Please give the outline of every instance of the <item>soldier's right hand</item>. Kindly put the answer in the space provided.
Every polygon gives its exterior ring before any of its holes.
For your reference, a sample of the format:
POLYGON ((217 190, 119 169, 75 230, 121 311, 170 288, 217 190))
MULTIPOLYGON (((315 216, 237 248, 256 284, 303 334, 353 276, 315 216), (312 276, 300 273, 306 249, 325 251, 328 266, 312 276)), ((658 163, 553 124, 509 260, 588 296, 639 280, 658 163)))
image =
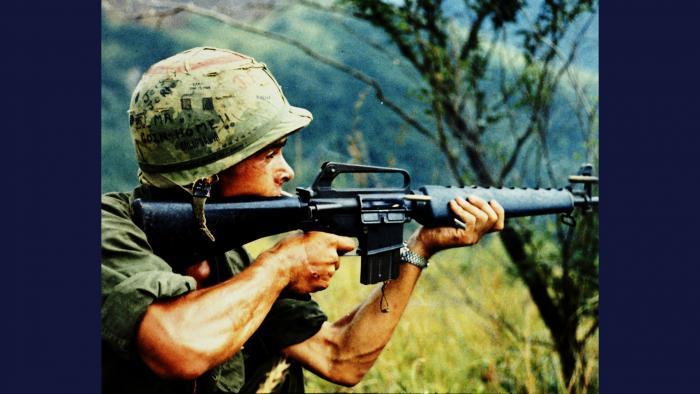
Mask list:
POLYGON ((305 233, 297 233, 286 238, 277 243, 269 252, 277 254, 287 265, 286 271, 289 281, 287 289, 293 292, 303 294, 326 289, 331 278, 339 267, 339 256, 355 249, 355 241, 351 238, 323 232, 309 232, 305 233))

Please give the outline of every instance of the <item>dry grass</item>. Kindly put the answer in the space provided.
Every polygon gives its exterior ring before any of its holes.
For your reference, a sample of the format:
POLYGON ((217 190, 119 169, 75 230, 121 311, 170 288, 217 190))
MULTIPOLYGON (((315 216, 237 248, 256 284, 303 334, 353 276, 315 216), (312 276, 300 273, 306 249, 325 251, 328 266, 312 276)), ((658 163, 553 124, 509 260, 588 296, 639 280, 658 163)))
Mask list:
POLYGON ((273 391, 283 380, 285 376, 290 365, 285 359, 281 359, 271 370, 266 376, 266 380, 261 384, 256 392, 259 393, 269 393, 273 391))
MULTIPOLYGON (((504 268, 507 260, 500 244, 495 237, 474 247, 445 251, 436 256, 423 276, 393 337, 373 368, 358 385, 350 389, 330 383, 305 371, 307 392, 455 392, 488 393, 512 392, 525 393, 565 393, 569 382, 564 382, 560 372, 558 358, 550 345, 549 333, 540 318, 527 290, 520 281, 507 274, 504 268)), ((359 257, 347 257, 342 260, 341 267, 333 279, 328 290, 313 295, 331 320, 339 318, 365 298, 372 288, 359 284, 359 257)), ((598 334, 587 345, 587 356, 592 363, 578 375, 593 392, 598 390, 598 334)), ((256 253, 270 245, 275 240, 270 238, 248 246, 250 253, 256 253)))

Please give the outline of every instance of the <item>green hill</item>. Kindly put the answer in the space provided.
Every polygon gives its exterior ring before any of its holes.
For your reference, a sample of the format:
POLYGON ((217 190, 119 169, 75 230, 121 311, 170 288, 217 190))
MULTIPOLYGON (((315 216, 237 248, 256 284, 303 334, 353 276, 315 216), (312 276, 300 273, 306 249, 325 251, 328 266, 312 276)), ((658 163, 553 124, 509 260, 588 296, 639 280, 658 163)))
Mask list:
MULTIPOLYGON (((425 138, 412 131, 395 115, 378 102, 367 86, 341 72, 313 60, 294 47, 201 18, 192 16, 177 28, 160 30, 132 24, 121 24, 104 18, 102 29, 102 191, 131 189, 137 182, 133 146, 130 140, 126 113, 131 92, 141 74, 153 62, 190 47, 210 45, 228 48, 248 54, 268 64, 292 104, 311 110, 315 118, 311 125, 291 139, 286 156, 298 174, 292 186, 306 186, 311 182, 322 161, 352 161, 347 145, 351 135, 357 145, 365 148, 362 161, 369 164, 399 166, 410 170, 416 185, 427 183, 448 184, 453 182, 446 172, 442 156, 425 138)), ((389 56, 369 46, 360 37, 374 42, 387 43, 380 32, 364 23, 351 21, 352 29, 359 32, 359 37, 331 20, 329 15, 319 12, 310 12, 302 7, 292 7, 286 11, 255 22, 256 26, 289 36, 306 43, 318 52, 361 70, 379 81, 387 95, 409 113, 419 114, 423 106, 414 96, 423 83, 414 71, 391 58, 391 47, 387 45, 389 56)), ((575 169, 580 159, 583 143, 571 110, 572 91, 563 88, 552 115, 557 135, 550 143, 554 160, 566 168, 575 169)), ((505 125, 494 138, 493 143, 501 143, 509 131, 505 125)), ((597 96, 597 75, 593 75, 587 84, 597 96)))

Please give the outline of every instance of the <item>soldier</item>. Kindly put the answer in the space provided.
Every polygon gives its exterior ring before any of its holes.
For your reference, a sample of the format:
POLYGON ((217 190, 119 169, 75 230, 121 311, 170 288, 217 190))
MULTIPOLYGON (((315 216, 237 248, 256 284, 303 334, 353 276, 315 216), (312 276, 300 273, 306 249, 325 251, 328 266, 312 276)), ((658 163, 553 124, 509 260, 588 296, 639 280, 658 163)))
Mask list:
POLYGON ((354 239, 321 232, 297 233, 284 239, 251 262, 242 247, 192 265, 182 272, 174 272, 165 260, 154 254, 144 233, 132 222, 130 207, 134 197, 190 201, 203 234, 209 236, 203 211, 207 198, 241 196, 280 196, 283 185, 295 176, 281 153, 288 136, 308 125, 313 116, 307 110, 290 106, 267 66, 243 54, 216 48, 193 48, 156 63, 143 75, 132 96, 129 112, 130 127, 138 159, 140 185, 131 193, 108 193, 102 197, 102 376, 104 393, 250 392, 256 390, 268 371, 283 357, 292 365, 278 390, 285 392, 303 392, 302 366, 335 383, 352 386, 362 379, 389 340, 428 259, 440 249, 476 244, 484 234, 504 228, 504 209, 494 201, 454 199, 449 206, 467 228, 420 228, 408 239, 399 278, 374 291, 367 300, 336 322, 330 322, 308 294, 326 288, 339 265, 339 256, 356 248, 354 239), (386 314, 379 307, 381 301, 390 303, 386 314))

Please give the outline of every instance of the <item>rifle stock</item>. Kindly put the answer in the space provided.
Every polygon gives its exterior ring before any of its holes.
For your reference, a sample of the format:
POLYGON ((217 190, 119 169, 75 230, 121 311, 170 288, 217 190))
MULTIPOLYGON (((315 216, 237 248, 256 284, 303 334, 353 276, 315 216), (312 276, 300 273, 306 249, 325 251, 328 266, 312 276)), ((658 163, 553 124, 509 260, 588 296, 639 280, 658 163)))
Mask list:
POLYGON ((133 203, 134 221, 146 234, 154 252, 164 258, 176 271, 216 253, 221 253, 259 238, 296 229, 324 231, 359 238, 358 253, 361 257, 361 283, 366 284, 381 282, 398 277, 399 251, 403 244, 403 225, 413 219, 427 227, 459 226, 448 206, 448 202, 456 196, 464 197, 477 196, 487 200, 497 200, 504 208, 507 218, 561 213, 570 214, 577 206, 589 211, 598 205, 598 197, 591 195, 591 185, 598 180, 590 175, 590 164, 576 175, 587 179, 571 181, 584 184, 584 190, 575 190, 573 184, 566 188, 558 189, 494 188, 473 186, 460 188, 429 185, 423 186, 414 191, 410 190, 410 175, 403 169, 354 165, 328 162, 324 164, 314 184, 309 188, 299 188, 295 197, 229 199, 208 203, 204 209, 208 227, 216 239, 213 243, 202 235, 195 223, 191 205, 183 202, 151 201, 136 199, 133 203), (342 173, 392 172, 404 175, 403 187, 391 188, 334 189, 332 183, 336 176, 342 173))

